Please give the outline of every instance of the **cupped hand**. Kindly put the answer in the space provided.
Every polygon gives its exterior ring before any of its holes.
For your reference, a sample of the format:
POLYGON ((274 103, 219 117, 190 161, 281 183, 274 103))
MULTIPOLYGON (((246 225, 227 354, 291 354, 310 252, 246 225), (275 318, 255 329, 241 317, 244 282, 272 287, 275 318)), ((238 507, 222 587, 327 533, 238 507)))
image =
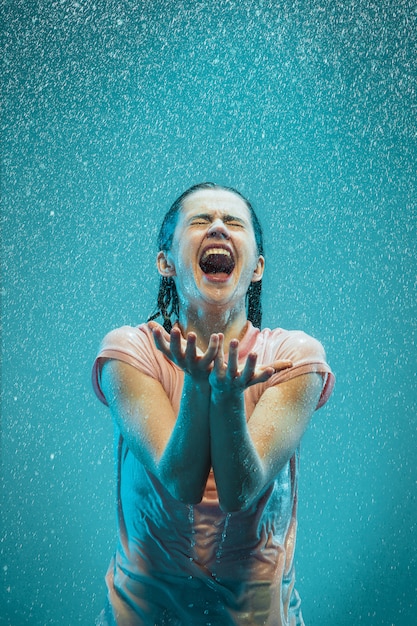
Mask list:
POLYGON ((186 340, 178 327, 174 327, 169 335, 163 328, 154 322, 150 327, 152 331, 156 347, 169 359, 185 372, 189 374, 194 378, 207 378, 213 367, 213 362, 218 350, 219 342, 219 335, 215 334, 211 335, 208 347, 205 352, 201 351, 197 346, 197 336, 194 332, 188 333, 186 340))
POLYGON ((257 356, 254 352, 249 354, 243 367, 239 368, 238 360, 239 340, 233 339, 229 345, 229 351, 228 364, 224 360, 224 337, 220 333, 218 350, 214 360, 214 366, 210 374, 209 379, 212 388, 219 392, 242 392, 247 388, 256 384, 265 382, 271 378, 273 374, 282 370, 292 367, 292 361, 276 361, 272 365, 256 367, 257 360, 257 356))

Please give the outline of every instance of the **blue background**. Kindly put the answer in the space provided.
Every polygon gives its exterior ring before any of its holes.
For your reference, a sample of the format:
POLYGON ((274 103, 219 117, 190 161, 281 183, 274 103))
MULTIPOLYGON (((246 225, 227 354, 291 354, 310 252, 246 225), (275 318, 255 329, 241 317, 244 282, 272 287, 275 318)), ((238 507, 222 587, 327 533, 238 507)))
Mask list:
POLYGON ((297 555, 298 584, 307 626, 410 625, 416 621, 416 245, 416 8, 412 0, 291 0, 137 1, 5 1, 2 5, 4 38, 3 87, 3 270, 2 472, 1 625, 92 624, 105 599, 103 577, 114 546, 115 526, 111 419, 90 388, 90 369, 100 340, 111 327, 142 322, 154 307, 157 285, 155 265, 156 236, 162 216, 179 193, 195 182, 210 180, 237 187, 253 201, 265 229, 267 266, 264 290, 264 325, 300 328, 322 340, 338 380, 331 402, 316 414, 303 441, 297 555))

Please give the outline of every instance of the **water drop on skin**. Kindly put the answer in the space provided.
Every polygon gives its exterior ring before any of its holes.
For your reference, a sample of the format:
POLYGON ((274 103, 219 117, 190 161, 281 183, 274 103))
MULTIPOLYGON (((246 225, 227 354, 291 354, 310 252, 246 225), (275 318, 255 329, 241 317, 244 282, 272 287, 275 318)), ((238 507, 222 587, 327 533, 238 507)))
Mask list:
POLYGON ((219 545, 217 550, 216 557, 216 562, 219 563, 222 555, 223 549, 223 545, 226 539, 229 522, 231 517, 231 513, 227 513, 225 519, 222 533, 219 545))
MULTIPOLYGON (((195 536, 195 528, 194 524, 195 520, 194 511, 194 506, 192 505, 188 505, 189 512, 188 513, 188 519, 190 526, 190 545, 191 551, 193 551, 196 543, 195 536)), ((193 560, 191 556, 190 560, 193 560)))

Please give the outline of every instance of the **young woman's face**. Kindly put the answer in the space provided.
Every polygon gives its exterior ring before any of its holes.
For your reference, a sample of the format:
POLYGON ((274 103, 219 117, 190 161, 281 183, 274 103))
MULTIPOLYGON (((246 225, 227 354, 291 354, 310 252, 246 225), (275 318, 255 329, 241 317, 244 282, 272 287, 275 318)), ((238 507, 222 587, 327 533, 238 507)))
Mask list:
POLYGON ((227 190, 217 189, 203 189, 193 193, 184 200, 175 230, 171 250, 167 253, 159 253, 158 263, 161 274, 172 276, 175 281, 180 302, 198 306, 205 302, 221 305, 234 306, 240 302, 244 304, 245 296, 251 281, 257 281, 262 278, 264 263, 263 257, 258 255, 250 213, 244 201, 237 195, 227 190))

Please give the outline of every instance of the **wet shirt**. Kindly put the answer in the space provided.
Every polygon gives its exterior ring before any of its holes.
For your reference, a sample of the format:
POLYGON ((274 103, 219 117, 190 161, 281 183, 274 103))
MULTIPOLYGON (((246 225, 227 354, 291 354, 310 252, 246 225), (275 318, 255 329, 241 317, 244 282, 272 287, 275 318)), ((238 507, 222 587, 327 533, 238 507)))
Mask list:
MULTIPOLYGON (((224 626, 233 625, 252 626, 264 624, 271 626, 293 626, 303 624, 299 598, 294 586, 295 576, 293 563, 296 532, 298 450, 256 502, 242 512, 225 513, 220 509, 213 472, 209 474, 203 498, 199 505, 187 505, 174 499, 151 472, 144 467, 131 452, 116 426, 118 534, 117 549, 106 576, 114 622, 120 625, 224 626)), ((250 323, 239 347, 239 362, 243 364, 251 351, 258 355, 257 365, 267 365, 279 360, 291 360, 292 368, 277 372, 267 382, 249 387, 245 392, 245 406, 248 421, 264 389, 305 373, 316 372, 322 376, 323 386, 317 408, 321 407, 331 394, 334 381, 321 344, 301 331, 255 329, 250 323)), ((106 359, 116 359, 127 363, 159 381, 167 394, 176 413, 179 409, 184 377, 183 371, 156 349, 151 331, 146 323, 137 327, 124 326, 111 332, 104 338, 93 368, 93 385, 99 400, 107 404, 100 385, 100 369, 106 359)))

